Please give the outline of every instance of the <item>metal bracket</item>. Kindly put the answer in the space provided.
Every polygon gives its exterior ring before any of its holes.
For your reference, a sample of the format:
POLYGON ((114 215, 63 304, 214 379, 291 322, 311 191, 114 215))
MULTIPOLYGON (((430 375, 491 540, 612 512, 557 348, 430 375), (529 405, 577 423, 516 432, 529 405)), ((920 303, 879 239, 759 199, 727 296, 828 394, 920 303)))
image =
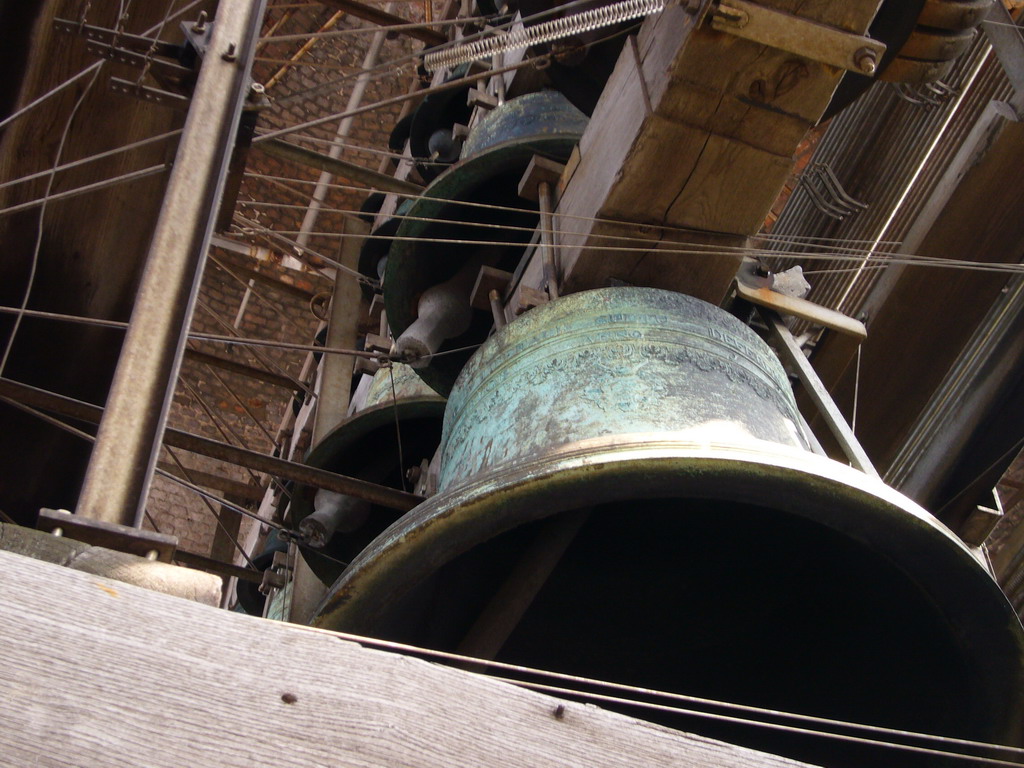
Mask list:
POLYGON ((118 48, 142 54, 151 54, 179 60, 185 50, 181 46, 140 36, 125 33, 110 29, 82 24, 78 22, 64 19, 55 19, 53 23, 55 30, 63 33, 84 36, 89 41, 110 47, 114 46, 118 48))
POLYGON ((711 16, 711 25, 713 29, 792 53, 824 64, 870 76, 874 75, 886 49, 885 44, 866 36, 856 34, 743 0, 723 0, 711 16))
POLYGON ((181 111, 187 111, 191 100, 187 97, 167 91, 139 84, 138 82, 112 77, 109 82, 109 86, 112 91, 132 96, 151 103, 157 104, 181 111))
POLYGON ((863 323, 839 312, 807 300, 777 292, 768 287, 755 284, 740 272, 735 282, 735 289, 738 297, 754 305, 798 318, 851 337, 860 341, 866 339, 867 331, 863 323))
POLYGON ((820 379, 782 319, 775 311, 758 306, 758 311, 777 343, 776 349, 782 360, 793 368, 813 403, 852 466, 873 477, 878 478, 878 474, 850 427, 822 383, 820 379))
POLYGON ((868 204, 856 200, 845 191, 831 167, 824 163, 819 162, 811 165, 798 179, 798 183, 807 193, 815 207, 827 216, 839 220, 868 208, 868 204))
POLYGON ((176 537, 142 529, 92 519, 73 514, 66 510, 44 509, 40 510, 36 525, 37 529, 95 546, 119 551, 165 562, 171 562, 176 550, 178 541, 176 537))

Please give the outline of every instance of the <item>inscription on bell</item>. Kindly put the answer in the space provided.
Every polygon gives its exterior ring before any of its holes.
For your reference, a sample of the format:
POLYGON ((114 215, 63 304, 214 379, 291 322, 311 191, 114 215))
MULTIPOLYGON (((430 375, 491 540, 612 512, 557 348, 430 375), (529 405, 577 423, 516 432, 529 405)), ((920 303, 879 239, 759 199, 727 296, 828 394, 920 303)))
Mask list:
POLYGON ((806 449, 797 427, 798 415, 789 382, 775 355, 754 332, 725 311, 694 298, 655 289, 619 287, 574 294, 533 310, 491 338, 468 363, 452 391, 446 416, 440 483, 442 489, 509 462, 531 458, 585 439, 606 435, 667 432, 688 433, 694 440, 767 441, 806 449))

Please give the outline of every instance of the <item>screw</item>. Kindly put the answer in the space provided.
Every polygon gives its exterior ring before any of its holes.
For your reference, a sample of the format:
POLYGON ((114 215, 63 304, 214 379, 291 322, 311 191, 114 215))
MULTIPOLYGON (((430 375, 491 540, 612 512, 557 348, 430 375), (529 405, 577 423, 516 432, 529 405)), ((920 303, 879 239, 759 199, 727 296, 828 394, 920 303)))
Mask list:
POLYGON ((298 698, 295 694, 291 693, 284 693, 281 697, 282 701, 287 704, 293 704, 297 702, 298 698))
POLYGON ((237 60, 236 49, 236 44, 232 43, 228 46, 227 52, 223 53, 221 57, 224 61, 229 62, 233 62, 237 60))
POLYGON ((863 73, 870 76, 875 74, 877 67, 876 53, 872 49, 864 47, 858 50, 854 55, 854 62, 857 68, 863 73))
POLYGON ((555 718, 560 720, 564 718, 566 707, 562 704, 560 704, 555 707, 553 711, 553 715, 555 718))

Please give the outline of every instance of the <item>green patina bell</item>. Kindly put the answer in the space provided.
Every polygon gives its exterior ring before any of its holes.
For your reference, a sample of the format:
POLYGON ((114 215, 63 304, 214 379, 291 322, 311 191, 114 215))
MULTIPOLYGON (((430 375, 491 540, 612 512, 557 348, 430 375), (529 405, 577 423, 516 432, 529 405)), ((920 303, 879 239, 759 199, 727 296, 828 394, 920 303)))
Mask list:
MULTIPOLYGON (((445 400, 429 389, 408 366, 395 363, 391 369, 382 368, 374 375, 361 409, 330 432, 309 452, 305 464, 399 489, 408 484, 403 478, 408 469, 433 456, 440 440, 445 400), (401 462, 398 440, 399 433, 402 438, 401 462)), ((293 489, 290 511, 292 525, 308 538, 309 544, 301 552, 316 575, 326 584, 333 583, 346 564, 401 513, 347 496, 298 485, 293 489)))
MULTIPOLYGON (((318 610, 320 626, 577 675, 784 711, 1003 744, 1020 744, 1024 713, 1024 629, 977 556, 930 514, 871 476, 807 450, 787 377, 770 349, 746 326, 714 305, 653 288, 612 288, 575 294, 535 309, 495 334, 471 359, 452 390, 445 419, 439 492, 392 525, 350 564, 318 610)), ((821 740, 798 739, 763 729, 634 711, 677 727, 831 766, 936 764, 919 756, 821 740)))
MULTIPOLYGON (((402 335, 417 320, 424 291, 462 276, 452 288, 457 297, 449 303, 454 307, 468 306, 469 293, 480 265, 512 271, 523 254, 538 220, 537 203, 519 197, 518 184, 534 154, 564 163, 582 135, 588 119, 556 91, 543 91, 514 98, 490 112, 473 130, 464 144, 460 161, 437 178, 412 205, 398 227, 388 254, 384 283, 384 295, 389 325, 399 347, 404 343, 402 335)), ((450 352, 483 342, 491 326, 491 313, 469 309, 437 351, 446 352, 419 369, 419 374, 436 392, 447 395, 458 373, 472 352, 450 352)))

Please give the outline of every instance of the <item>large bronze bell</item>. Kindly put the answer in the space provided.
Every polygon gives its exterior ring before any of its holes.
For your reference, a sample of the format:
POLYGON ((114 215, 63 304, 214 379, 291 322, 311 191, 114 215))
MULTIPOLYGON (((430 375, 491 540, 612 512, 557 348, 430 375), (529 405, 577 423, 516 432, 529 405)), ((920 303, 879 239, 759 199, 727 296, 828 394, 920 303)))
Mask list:
POLYGON ((537 204, 519 197, 518 184, 535 154, 564 163, 582 135, 588 119, 557 92, 547 90, 513 98, 490 112, 472 131, 464 144, 460 161, 435 179, 401 219, 388 253, 383 286, 387 316, 399 353, 414 352, 421 377, 436 391, 446 396, 458 373, 470 356, 470 351, 456 351, 483 342, 492 324, 490 312, 470 309, 469 295, 481 265, 512 271, 520 259, 538 221, 537 204), (418 320, 431 327, 410 329, 418 320), (436 343, 425 345, 427 336, 436 343), (432 359, 432 352, 444 352, 432 359))
MULTIPOLYGON (((382 368, 374 376, 361 409, 326 435, 307 455, 305 464, 399 489, 405 485, 404 475, 408 469, 433 456, 440 440, 445 400, 428 388, 408 366, 396 364, 390 369, 382 368)), ((344 566, 400 514, 360 499, 302 485, 293 488, 290 510, 291 520, 308 542, 302 554, 312 570, 326 584, 332 583, 340 574, 344 566)))
MULTIPOLYGON (((1024 708, 1024 631, 1002 593, 973 553, 931 515, 878 480, 806 449, 787 377, 771 351, 752 330, 724 311, 690 297, 652 289, 611 288, 572 295, 531 311, 490 338, 462 371, 446 407, 439 492, 383 532, 345 571, 319 609, 317 625, 562 672, 784 711, 1003 744, 1021 744, 1024 708)), ((831 766, 936 764, 934 758, 665 714, 665 724, 831 766)))

